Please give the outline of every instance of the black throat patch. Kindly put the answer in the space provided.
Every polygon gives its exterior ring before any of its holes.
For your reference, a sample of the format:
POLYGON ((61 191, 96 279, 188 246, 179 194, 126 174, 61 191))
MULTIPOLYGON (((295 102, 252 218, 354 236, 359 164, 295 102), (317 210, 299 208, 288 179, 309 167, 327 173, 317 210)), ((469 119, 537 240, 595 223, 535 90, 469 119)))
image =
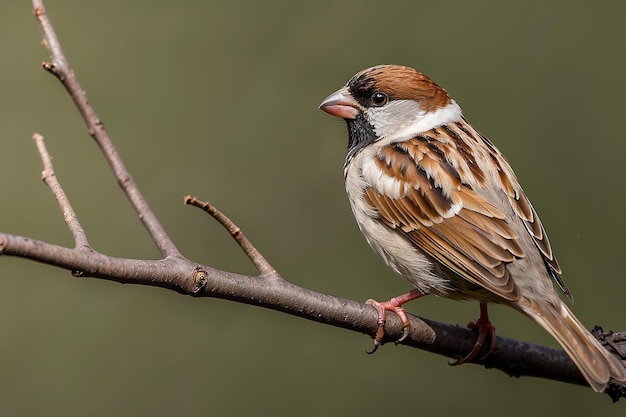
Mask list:
POLYGON ((378 139, 374 131, 373 127, 365 118, 361 113, 354 119, 346 119, 348 131, 348 151, 344 165, 344 175, 348 165, 357 154, 366 146, 373 143, 378 139))

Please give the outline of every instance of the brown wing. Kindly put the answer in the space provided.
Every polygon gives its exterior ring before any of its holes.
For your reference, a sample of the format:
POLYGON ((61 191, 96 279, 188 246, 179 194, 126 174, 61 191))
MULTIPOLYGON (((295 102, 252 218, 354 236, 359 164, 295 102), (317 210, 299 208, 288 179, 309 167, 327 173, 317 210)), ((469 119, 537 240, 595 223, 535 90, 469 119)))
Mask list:
POLYGON ((373 163, 364 169, 364 175, 370 186, 365 189, 365 200, 377 211, 380 218, 390 227, 400 230, 422 250, 444 266, 471 282, 487 289, 508 300, 516 300, 520 295, 505 264, 525 256, 517 237, 500 210, 472 189, 468 183, 461 180, 461 172, 475 179, 480 172, 472 158, 460 158, 459 150, 454 143, 442 143, 426 135, 408 141, 389 145, 381 149, 373 163), (448 160, 455 154, 459 163, 455 165, 448 160))
MULTIPOLYGON (((507 194, 510 203, 514 211, 523 222, 528 233, 533 237, 535 245, 539 250, 543 258, 545 264, 550 274, 567 297, 573 301, 573 297, 561 275, 562 271, 552 251, 548 237, 537 214, 529 200, 517 182, 515 175, 505 159, 489 140, 472 129, 489 151, 494 163, 498 166, 498 171, 502 188, 507 194)), ((466 124, 467 128, 472 128, 466 124)), ((449 129, 445 132, 451 132, 449 129)))

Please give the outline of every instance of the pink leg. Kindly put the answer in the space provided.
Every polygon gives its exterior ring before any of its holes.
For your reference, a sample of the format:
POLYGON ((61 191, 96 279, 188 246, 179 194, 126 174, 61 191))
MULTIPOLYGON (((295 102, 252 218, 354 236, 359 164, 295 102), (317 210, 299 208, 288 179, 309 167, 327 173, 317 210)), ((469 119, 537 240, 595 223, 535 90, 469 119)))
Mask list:
POLYGON ((394 343, 398 344, 405 340, 408 336, 410 329, 410 324, 405 309, 401 306, 405 303, 421 297, 425 294, 416 289, 409 292, 393 298, 385 302, 380 303, 372 299, 367 300, 366 304, 371 305, 377 310, 378 316, 378 326, 372 350, 368 352, 370 354, 375 352, 381 343, 384 336, 384 326, 386 318, 386 311, 393 311, 400 319, 403 325, 403 331, 401 337, 394 343))
POLYGON ((450 363, 453 366, 471 362, 480 352, 486 340, 487 336, 489 336, 491 342, 489 351, 485 357, 496 348, 496 343, 495 328, 489 320, 488 313, 487 303, 483 302, 480 302, 480 314, 478 318, 468 324, 468 328, 478 330, 478 337, 472 349, 465 357, 459 358, 454 362, 450 363))

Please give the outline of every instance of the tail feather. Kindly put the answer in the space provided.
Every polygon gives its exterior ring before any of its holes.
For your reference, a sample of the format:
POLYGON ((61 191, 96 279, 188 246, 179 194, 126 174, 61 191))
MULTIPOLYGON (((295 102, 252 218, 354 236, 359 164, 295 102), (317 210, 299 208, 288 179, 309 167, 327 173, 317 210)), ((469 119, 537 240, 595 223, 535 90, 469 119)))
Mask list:
POLYGON ((611 378, 620 381, 626 381, 626 368, 620 359, 605 349, 602 345, 580 322, 563 302, 559 300, 560 305, 540 304, 528 300, 528 305, 520 302, 522 311, 547 330, 559 343, 571 358, 594 391, 603 392, 611 378))

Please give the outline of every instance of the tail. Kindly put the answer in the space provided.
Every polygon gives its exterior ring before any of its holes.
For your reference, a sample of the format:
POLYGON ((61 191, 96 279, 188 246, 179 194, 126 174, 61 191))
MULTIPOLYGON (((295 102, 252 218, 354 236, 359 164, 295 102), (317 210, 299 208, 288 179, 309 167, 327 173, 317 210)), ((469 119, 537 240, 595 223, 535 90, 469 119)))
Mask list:
POLYGON ((526 299, 517 305, 521 310, 545 329, 555 338, 571 358, 594 391, 603 392, 611 378, 620 381, 626 381, 626 369, 620 359, 605 349, 601 344, 580 322, 563 302, 558 300, 560 304, 554 305, 547 303, 540 304, 526 299))

